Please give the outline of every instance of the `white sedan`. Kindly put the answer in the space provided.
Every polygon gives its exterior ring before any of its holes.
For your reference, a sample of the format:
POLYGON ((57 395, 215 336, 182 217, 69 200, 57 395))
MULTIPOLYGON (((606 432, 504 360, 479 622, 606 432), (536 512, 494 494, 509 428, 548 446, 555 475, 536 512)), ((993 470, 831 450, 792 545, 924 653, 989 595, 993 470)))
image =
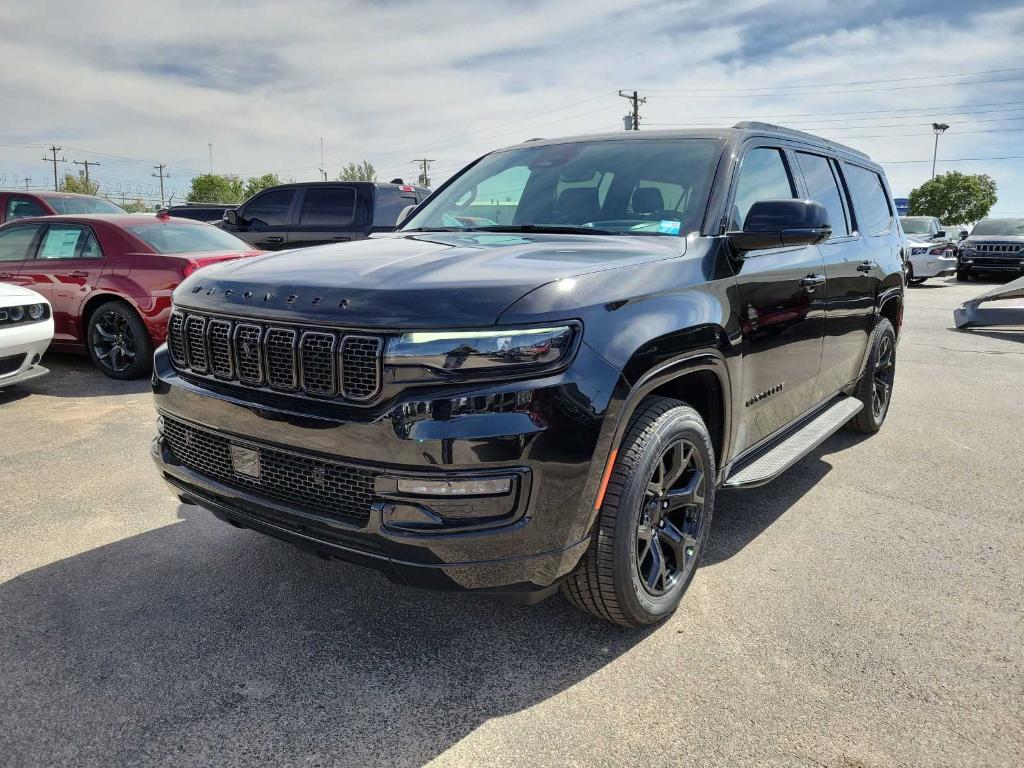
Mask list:
POLYGON ((45 375, 49 370, 38 364, 54 336, 54 325, 50 304, 42 295, 23 287, 0 283, 0 389, 45 375))

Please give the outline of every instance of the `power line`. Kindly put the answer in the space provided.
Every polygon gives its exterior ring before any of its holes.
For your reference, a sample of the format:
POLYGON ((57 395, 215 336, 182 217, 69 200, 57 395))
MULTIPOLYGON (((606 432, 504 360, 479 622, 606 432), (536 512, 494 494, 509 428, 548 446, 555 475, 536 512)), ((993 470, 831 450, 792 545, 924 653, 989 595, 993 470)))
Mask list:
POLYGON ((150 175, 159 178, 161 207, 164 207, 165 196, 164 191, 164 183, 166 164, 161 163, 153 167, 158 172, 150 175))
POLYGON ((89 188, 90 182, 90 178, 89 169, 90 165, 100 166, 100 162, 85 160, 83 161, 72 161, 73 164, 78 165, 82 165, 84 168, 84 176, 87 190, 89 188))
MULTIPOLYGON (((946 159, 937 162, 941 164, 945 163, 966 162, 1000 161, 1009 160, 1024 160, 1024 155, 1015 155, 1011 156, 979 157, 957 158, 946 159)), ((876 161, 882 164, 886 165, 899 164, 907 164, 932 163, 932 159, 925 159, 923 160, 910 160, 876 161)))
MULTIPOLYGON (((66 158, 62 158, 58 161, 57 157, 57 153, 63 149, 52 144, 49 150, 52 154, 54 186, 54 191, 58 191, 59 187, 58 183, 57 168, 57 163, 60 162, 67 162, 66 158)), ((51 162, 51 158, 44 157, 43 160, 47 162, 51 162)))
POLYGON ((430 180, 428 174, 430 163, 434 162, 434 159, 423 158, 410 161, 414 164, 420 164, 422 169, 419 179, 419 183, 421 186, 428 187, 430 186, 430 180))

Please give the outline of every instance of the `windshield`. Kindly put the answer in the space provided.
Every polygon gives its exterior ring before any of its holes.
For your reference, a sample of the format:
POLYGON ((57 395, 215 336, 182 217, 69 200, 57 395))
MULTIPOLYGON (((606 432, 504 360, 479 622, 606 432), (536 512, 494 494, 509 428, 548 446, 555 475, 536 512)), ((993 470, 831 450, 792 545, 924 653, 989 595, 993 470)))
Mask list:
POLYGON ((102 198, 86 197, 51 197, 46 200, 58 214, 123 214, 126 212, 118 206, 102 198))
POLYGON ((161 224, 126 225, 126 229, 161 254, 169 254, 220 251, 249 251, 254 250, 251 245, 229 233, 210 225, 200 224, 169 223, 161 224))
POLYGON ((403 231, 422 230, 458 231, 463 230, 588 232, 609 234, 679 236, 700 230, 712 178, 722 146, 720 141, 708 139, 626 139, 588 141, 504 150, 486 156, 439 193, 431 202, 403 227, 403 231))
POLYGON ((972 236, 985 235, 990 236, 994 235, 999 236, 1024 236, 1024 219, 983 219, 975 225, 971 233, 972 236))
POLYGON ((908 218, 904 217, 900 219, 903 230, 907 234, 931 234, 931 219, 925 218, 908 218))

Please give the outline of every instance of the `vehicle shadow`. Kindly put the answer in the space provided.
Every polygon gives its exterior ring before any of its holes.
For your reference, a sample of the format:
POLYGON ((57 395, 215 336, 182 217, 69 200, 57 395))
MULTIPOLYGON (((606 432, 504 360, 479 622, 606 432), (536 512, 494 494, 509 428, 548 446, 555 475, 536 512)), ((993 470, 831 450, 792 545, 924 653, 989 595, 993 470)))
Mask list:
POLYGON ((14 388, 23 393, 32 394, 36 393, 59 397, 84 397, 142 393, 148 391, 150 387, 148 378, 126 381, 112 379, 99 372, 87 356, 48 351, 45 355, 42 364, 50 370, 50 374, 14 388))
POLYGON ((763 533, 827 475, 833 467, 821 457, 851 447, 864 439, 867 435, 840 430, 786 472, 784 478, 764 486, 743 490, 725 489, 718 491, 712 529, 706 550, 700 561, 702 566, 713 565, 733 557, 763 533))
POLYGON ((274 540, 222 524, 197 507, 181 506, 175 523, 40 567, 0 584, 0 709, 4 714, 0 746, 7 765, 241 765, 422 766, 488 720, 529 708, 590 676, 646 638, 650 631, 631 631, 607 625, 567 606, 559 597, 531 607, 457 594, 435 593, 392 585, 376 574, 341 563, 321 561, 274 540))
POLYGON ((952 327, 950 330, 968 335, 978 336, 1007 341, 1024 342, 1024 326, 1013 328, 987 328, 983 330, 978 328, 958 328, 952 327))

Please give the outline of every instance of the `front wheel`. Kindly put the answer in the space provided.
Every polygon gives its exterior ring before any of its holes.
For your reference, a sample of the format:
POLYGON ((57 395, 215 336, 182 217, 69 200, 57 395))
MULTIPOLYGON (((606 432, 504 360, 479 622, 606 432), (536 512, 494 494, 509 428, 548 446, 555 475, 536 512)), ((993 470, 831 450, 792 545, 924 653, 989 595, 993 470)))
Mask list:
POLYGON ((649 625, 667 617, 676 609, 695 573, 711 527, 715 490, 715 459, 710 436, 700 414, 681 401, 653 396, 641 402, 618 452, 588 550, 577 567, 562 584, 563 593, 573 604, 609 622, 631 627, 649 625))
POLYGON ((153 347, 147 331, 142 321, 131 307, 120 301, 111 301, 101 305, 89 318, 87 331, 87 343, 90 356, 97 368, 108 377, 121 380, 136 379, 146 375, 150 369, 153 347))
POLYGON ((896 340, 893 326, 887 318, 881 317, 876 326, 867 363, 854 392, 854 397, 862 401, 864 407, 847 425, 855 431, 873 433, 880 429, 887 415, 893 389, 896 360, 896 340))

